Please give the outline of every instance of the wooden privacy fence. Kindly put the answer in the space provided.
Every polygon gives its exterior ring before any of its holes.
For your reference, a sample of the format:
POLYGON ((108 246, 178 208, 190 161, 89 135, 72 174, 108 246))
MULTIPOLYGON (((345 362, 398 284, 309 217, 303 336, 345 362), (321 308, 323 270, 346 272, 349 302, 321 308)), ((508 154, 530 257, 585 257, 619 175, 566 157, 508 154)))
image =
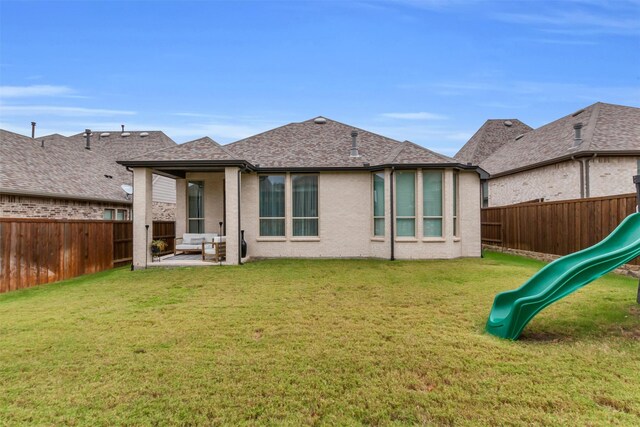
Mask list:
MULTIPOLYGON (((96 221, 0 218, 0 293, 67 279, 81 275, 101 271, 131 263, 133 251, 133 227, 131 221, 96 221)), ((168 221, 153 221, 153 239, 161 238, 169 243, 166 253, 172 252, 175 239, 175 223, 168 221)))
MULTIPOLYGON (((482 243, 507 248, 551 254, 564 255, 592 246, 606 237, 627 216, 636 211, 636 194, 626 194, 624 195, 551 202, 529 203, 499 207, 483 208, 481 214, 481 227, 482 243)), ((640 265, 637 258, 631 264, 640 265)))

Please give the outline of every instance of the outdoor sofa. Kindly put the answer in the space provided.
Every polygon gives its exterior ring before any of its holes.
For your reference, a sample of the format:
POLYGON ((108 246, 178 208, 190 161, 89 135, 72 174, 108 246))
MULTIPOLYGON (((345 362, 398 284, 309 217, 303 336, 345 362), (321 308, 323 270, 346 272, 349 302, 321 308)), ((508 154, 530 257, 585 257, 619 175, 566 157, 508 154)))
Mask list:
POLYGON ((176 238, 176 242, 174 250, 174 255, 181 253, 200 253, 206 249, 212 248, 212 241, 219 235, 216 233, 184 233, 182 238, 176 238))

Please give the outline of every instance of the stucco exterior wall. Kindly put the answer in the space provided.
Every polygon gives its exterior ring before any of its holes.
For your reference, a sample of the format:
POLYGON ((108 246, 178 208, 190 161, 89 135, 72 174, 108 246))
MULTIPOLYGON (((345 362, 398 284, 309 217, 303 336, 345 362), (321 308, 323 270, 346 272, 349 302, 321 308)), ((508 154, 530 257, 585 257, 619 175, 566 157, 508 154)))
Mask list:
POLYGON ((632 193, 636 191, 633 181, 633 176, 638 174, 637 165, 638 159, 635 157, 596 157, 590 161, 589 165, 590 197, 596 197, 632 193))
POLYGON ((560 163, 501 177, 489 179, 489 207, 514 204, 542 198, 546 201, 563 200, 580 198, 580 164, 576 161, 569 161, 560 163))
MULTIPOLYGON (((291 235, 292 226, 291 211, 291 177, 288 173, 285 180, 286 235, 282 237, 259 237, 259 183, 257 174, 242 174, 242 219, 241 228, 245 230, 245 239, 248 244, 248 256, 253 257, 366 257, 389 258, 391 249, 390 234, 390 215, 392 205, 390 195, 390 171, 386 170, 385 186, 385 237, 373 237, 372 173, 366 172, 322 172, 318 174, 319 237, 295 237, 291 235)), ((422 238, 422 179, 420 170, 416 175, 416 238, 396 237, 395 254, 396 259, 424 259, 453 258, 463 256, 480 256, 480 185, 478 175, 474 172, 460 173, 459 213, 460 223, 459 237, 453 238, 453 170, 446 170, 444 178, 444 237, 436 238, 422 238)))

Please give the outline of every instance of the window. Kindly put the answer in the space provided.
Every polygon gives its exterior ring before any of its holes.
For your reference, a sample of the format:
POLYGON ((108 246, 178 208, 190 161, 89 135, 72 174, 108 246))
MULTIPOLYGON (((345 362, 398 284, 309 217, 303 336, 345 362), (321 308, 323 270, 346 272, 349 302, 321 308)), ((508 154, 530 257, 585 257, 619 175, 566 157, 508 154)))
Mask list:
POLYGON ((637 162, 637 175, 640 175, 640 159, 638 159, 637 162))
POLYGON ((425 171, 423 173, 423 237, 442 237, 443 224, 442 215, 442 171, 425 171))
POLYGON ((270 176, 259 176, 259 220, 260 236, 285 236, 285 179, 284 175, 274 175, 270 176))
POLYGON ((484 208, 488 207, 489 195, 489 190, 488 181, 486 180, 482 182, 482 207, 484 208))
POLYGON ((188 233, 204 233, 204 185, 202 181, 190 181, 188 184, 188 233))
POLYGON ((385 177, 384 173, 375 173, 373 176, 373 207, 374 229, 374 236, 384 236, 385 234, 385 177))
POLYGON ((456 238, 459 234, 458 213, 458 187, 459 175, 457 171, 454 171, 453 176, 453 234, 456 238))
POLYGON ((105 209, 103 212, 103 219, 106 220, 113 220, 114 218, 114 209, 105 209))
POLYGON ((128 211, 125 209, 117 209, 116 214, 116 220, 121 221, 123 221, 127 220, 127 215, 128 211))
POLYGON ((318 175, 292 175, 292 200, 293 236, 318 236, 318 175))
POLYGON ((407 171, 398 171, 396 174, 396 187, 397 191, 396 198, 396 220, 397 236, 415 236, 415 172, 407 171))

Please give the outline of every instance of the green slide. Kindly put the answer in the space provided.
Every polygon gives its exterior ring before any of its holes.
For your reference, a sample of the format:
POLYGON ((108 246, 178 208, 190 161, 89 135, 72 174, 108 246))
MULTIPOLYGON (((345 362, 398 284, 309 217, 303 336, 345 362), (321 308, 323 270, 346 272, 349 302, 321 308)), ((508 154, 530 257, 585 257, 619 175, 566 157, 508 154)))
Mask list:
POLYGON ((587 284, 640 255, 640 213, 634 213, 623 220, 621 224, 605 239, 593 246, 558 259, 543 268, 519 288, 496 295, 486 326, 488 332, 499 337, 515 340, 519 337, 523 329, 532 318, 545 307, 577 290, 587 284))

